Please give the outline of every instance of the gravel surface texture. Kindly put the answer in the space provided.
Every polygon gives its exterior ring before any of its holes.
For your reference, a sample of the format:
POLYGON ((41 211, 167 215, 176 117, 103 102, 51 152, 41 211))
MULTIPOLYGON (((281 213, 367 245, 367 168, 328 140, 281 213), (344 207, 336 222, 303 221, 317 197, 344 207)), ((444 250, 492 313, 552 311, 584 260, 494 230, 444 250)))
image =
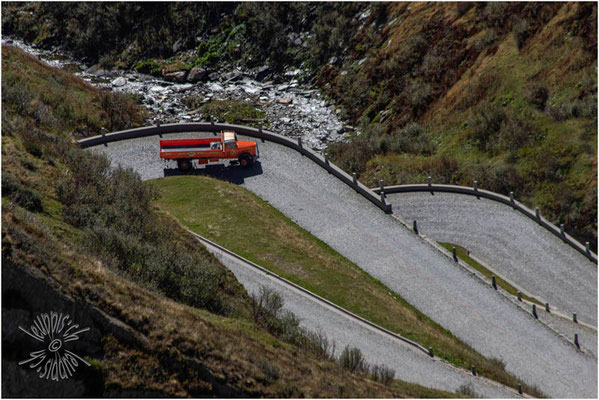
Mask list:
POLYGON ((457 368, 446 362, 432 358, 411 346, 335 309, 324 302, 320 301, 285 283, 271 276, 266 274, 211 245, 203 242, 209 251, 215 254, 235 275, 249 293, 258 293, 261 287, 265 286, 278 292, 285 300, 284 308, 292 312, 300 318, 302 326, 311 330, 324 332, 329 339, 335 342, 337 357, 346 345, 357 347, 361 350, 367 361, 372 364, 384 364, 395 370, 395 378, 433 388, 454 392, 462 386, 470 386, 477 395, 489 398, 500 398, 519 397, 515 391, 483 378, 473 376, 466 371, 457 368))
MULTIPOLYGON (((324 170, 294 151, 278 145, 267 142, 260 144, 261 162, 248 171, 235 167, 214 166, 201 169, 194 173, 207 174, 242 185, 255 193, 403 297, 409 302, 484 355, 500 359, 505 363, 506 369, 530 384, 537 386, 550 397, 597 397, 597 360, 579 352, 531 316, 473 276, 455 265, 452 261, 359 195, 349 187, 331 176, 324 170)), ((158 137, 149 137, 95 147, 95 151, 107 152, 115 164, 132 167, 145 179, 161 177, 177 174, 176 170, 165 170, 158 156, 158 137)), ((193 137, 192 133, 168 137, 193 137)))
POLYGON ((597 265, 592 262, 530 219, 506 205, 483 198, 478 199, 474 196, 437 192, 433 194, 421 192, 389 194, 386 199, 392 203, 394 212, 408 222, 417 221, 419 231, 435 241, 454 243, 467 249, 501 276, 517 283, 520 287, 543 302, 548 302, 552 307, 570 315, 577 311, 578 319, 597 326, 597 265))

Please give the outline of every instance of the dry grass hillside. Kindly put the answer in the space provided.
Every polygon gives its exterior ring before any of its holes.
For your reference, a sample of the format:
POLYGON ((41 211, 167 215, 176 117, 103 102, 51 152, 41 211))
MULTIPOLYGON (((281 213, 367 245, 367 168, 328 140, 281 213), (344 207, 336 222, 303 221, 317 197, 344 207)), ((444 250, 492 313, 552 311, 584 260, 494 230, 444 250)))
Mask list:
POLYGON ((469 185, 476 179, 482 187, 505 194, 513 190, 517 198, 532 206, 538 206, 549 219, 566 224, 566 229, 582 240, 596 241, 597 219, 597 24, 596 3, 400 3, 387 6, 384 25, 368 30, 354 42, 355 53, 342 67, 326 66, 322 73, 324 87, 343 106, 346 116, 361 127, 363 133, 347 143, 330 148, 335 161, 347 169, 359 172, 363 180, 375 186, 381 178, 388 184, 421 183, 430 175, 435 182, 469 185))

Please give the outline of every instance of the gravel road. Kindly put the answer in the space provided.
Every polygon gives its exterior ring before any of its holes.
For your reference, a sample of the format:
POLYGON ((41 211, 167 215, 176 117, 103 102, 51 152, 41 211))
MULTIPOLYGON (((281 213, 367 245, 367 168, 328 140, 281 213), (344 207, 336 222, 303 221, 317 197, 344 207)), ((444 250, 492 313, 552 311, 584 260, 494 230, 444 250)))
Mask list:
MULTIPOLYGON (((293 220, 402 296, 406 300, 439 323, 485 356, 501 359, 508 370, 526 382, 537 386, 550 397, 597 398, 597 361, 579 352, 529 315, 460 268, 446 257, 353 191, 350 187, 329 176, 327 172, 294 151, 278 145, 266 142, 260 144, 261 163, 250 170, 217 166, 201 169, 198 173, 211 175, 237 183, 254 192, 293 220)), ((165 170, 158 156, 158 137, 151 137, 99 146, 94 150, 107 153, 115 164, 132 167, 145 179, 168 176, 177 172, 165 170)), ((168 137, 193 137, 189 134, 168 137)))
POLYGON ((421 192, 389 194, 386 199, 393 204, 393 212, 407 221, 417 220, 419 231, 435 241, 450 242, 468 249, 475 256, 493 269, 500 276, 510 279, 543 302, 549 302, 551 306, 569 315, 576 311, 579 319, 597 326, 597 266, 582 255, 530 219, 506 205, 483 198, 478 199, 474 196, 437 192, 433 194, 421 192))
POLYGON ((311 330, 324 332, 329 339, 335 341, 337 356, 346 345, 359 347, 368 362, 374 364, 385 364, 396 371, 395 378, 432 388, 454 392, 462 386, 470 386, 476 394, 488 398, 500 398, 519 397, 515 391, 483 378, 473 376, 467 372, 438 359, 433 359, 415 348, 333 308, 324 302, 320 301, 241 261, 206 242, 202 241, 208 250, 217 256, 221 262, 231 270, 249 293, 258 293, 261 287, 265 286, 278 292, 285 300, 284 308, 292 312, 301 319, 301 325, 311 330))

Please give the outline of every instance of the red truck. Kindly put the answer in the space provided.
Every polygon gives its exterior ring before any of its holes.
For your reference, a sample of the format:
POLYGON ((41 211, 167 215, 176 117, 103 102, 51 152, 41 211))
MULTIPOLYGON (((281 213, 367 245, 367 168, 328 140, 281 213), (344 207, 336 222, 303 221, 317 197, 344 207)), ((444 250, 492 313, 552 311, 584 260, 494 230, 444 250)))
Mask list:
POLYGON ((199 164, 206 164, 209 162, 217 162, 228 159, 238 163, 243 167, 250 168, 259 156, 259 152, 257 143, 252 141, 239 141, 235 132, 231 131, 221 131, 220 137, 216 137, 195 139, 178 139, 160 140, 160 158, 166 160, 176 160, 178 169, 182 171, 186 171, 192 168, 192 160, 197 159, 199 164))

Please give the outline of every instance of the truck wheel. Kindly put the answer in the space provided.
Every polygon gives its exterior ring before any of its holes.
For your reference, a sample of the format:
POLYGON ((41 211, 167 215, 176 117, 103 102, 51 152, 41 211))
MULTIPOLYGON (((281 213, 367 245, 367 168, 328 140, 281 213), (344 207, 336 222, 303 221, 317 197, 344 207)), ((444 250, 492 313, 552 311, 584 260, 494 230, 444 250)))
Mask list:
POLYGON ((178 159, 177 161, 178 169, 181 171, 188 171, 190 168, 191 170, 191 161, 187 159, 178 159))
POLYGON ((246 155, 243 155, 239 157, 239 162, 242 167, 247 168, 251 167, 253 164, 253 160, 250 156, 246 155))

